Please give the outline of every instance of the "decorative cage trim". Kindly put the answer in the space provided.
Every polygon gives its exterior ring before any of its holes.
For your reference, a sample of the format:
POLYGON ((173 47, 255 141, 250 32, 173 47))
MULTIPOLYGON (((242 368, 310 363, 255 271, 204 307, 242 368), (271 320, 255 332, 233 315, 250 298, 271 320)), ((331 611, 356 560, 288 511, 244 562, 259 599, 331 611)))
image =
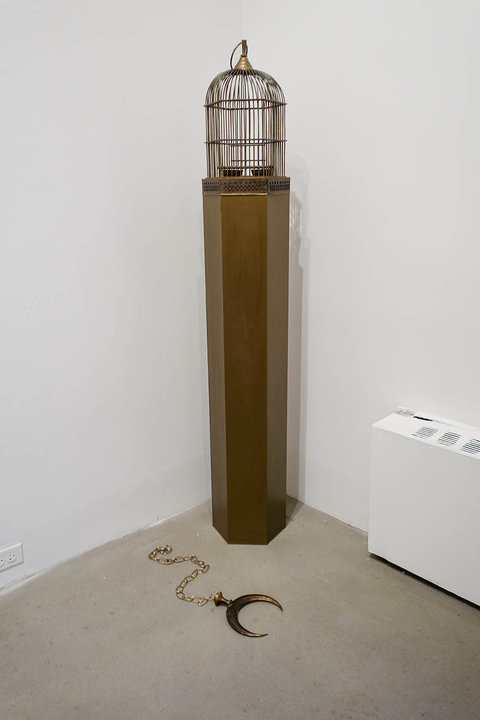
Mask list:
POLYGON ((241 179, 237 182, 233 181, 226 181, 222 183, 222 193, 268 193, 268 185, 266 180, 250 179, 241 179))
POLYGON ((216 178, 215 179, 207 178, 202 180, 202 188, 204 193, 216 193, 225 194, 246 193, 263 194, 289 191, 290 187, 290 178, 277 179, 263 178, 250 178, 216 178))
POLYGON ((216 179, 211 179, 207 178, 202 180, 202 186, 203 192, 219 192, 220 190, 220 181, 216 179))
POLYGON ((290 179, 286 179, 282 180, 269 180, 269 192, 275 192, 290 191, 290 179))

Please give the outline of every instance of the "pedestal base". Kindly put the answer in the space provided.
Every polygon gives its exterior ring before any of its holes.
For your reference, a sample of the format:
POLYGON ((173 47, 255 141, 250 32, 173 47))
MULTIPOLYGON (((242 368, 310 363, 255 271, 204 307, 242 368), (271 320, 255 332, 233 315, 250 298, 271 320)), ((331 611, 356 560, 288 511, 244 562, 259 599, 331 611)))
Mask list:
POLYGON ((228 543, 266 544, 285 527, 286 499, 287 368, 288 314, 289 214, 289 178, 222 178, 204 180, 204 217, 211 452, 213 524, 228 543))

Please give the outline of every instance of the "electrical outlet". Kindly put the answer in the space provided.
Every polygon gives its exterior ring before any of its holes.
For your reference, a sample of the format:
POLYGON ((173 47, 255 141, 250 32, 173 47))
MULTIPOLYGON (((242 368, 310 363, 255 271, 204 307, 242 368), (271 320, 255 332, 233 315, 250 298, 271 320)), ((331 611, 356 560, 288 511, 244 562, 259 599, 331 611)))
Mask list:
POLYGON ((21 542, 6 548, 0 549, 0 572, 1 572, 24 562, 23 553, 23 546, 21 542))

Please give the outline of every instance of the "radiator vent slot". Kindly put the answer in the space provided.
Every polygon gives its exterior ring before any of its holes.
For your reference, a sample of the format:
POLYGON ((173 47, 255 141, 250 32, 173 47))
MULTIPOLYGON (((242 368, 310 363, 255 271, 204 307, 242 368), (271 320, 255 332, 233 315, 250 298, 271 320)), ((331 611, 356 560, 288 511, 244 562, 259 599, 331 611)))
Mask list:
POLYGON ((461 436, 459 434, 451 432, 447 432, 437 439, 437 442, 445 446, 452 446, 459 440, 461 436))
POLYGON ((421 438, 429 438, 433 436, 434 434, 438 432, 438 430, 430 426, 423 426, 414 432, 413 435, 414 436, 421 438))
POLYGON ((480 453, 480 440, 475 439, 471 439, 471 440, 461 447, 460 450, 472 454, 476 454, 480 453))

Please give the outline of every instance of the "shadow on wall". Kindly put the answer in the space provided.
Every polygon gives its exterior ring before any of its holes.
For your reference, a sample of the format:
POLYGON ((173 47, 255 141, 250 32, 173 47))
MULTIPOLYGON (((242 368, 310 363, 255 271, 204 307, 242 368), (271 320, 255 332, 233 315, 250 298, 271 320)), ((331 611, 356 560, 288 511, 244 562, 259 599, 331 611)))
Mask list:
POLYGON ((307 195, 308 191, 308 173, 306 163, 298 157, 291 156, 288 163, 291 176, 290 219, 289 303, 288 389, 287 471, 287 494, 303 502, 305 498, 306 432, 308 340, 308 305, 310 244, 306 233, 308 213, 307 195))

